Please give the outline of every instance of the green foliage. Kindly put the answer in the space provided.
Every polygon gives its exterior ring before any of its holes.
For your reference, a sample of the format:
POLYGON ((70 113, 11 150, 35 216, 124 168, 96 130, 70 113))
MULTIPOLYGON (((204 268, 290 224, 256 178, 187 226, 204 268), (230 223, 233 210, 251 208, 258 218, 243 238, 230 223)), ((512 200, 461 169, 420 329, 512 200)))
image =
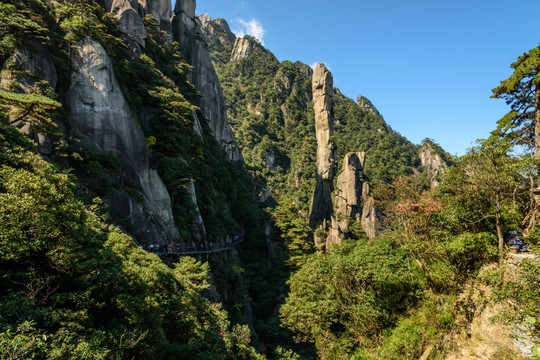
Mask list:
POLYGON ((524 176, 529 163, 528 159, 515 156, 509 154, 510 143, 504 139, 500 140, 492 138, 482 142, 480 146, 470 150, 467 155, 457 160, 459 166, 449 169, 445 175, 442 190, 448 200, 454 203, 456 211, 455 215, 459 217, 463 224, 471 224, 478 232, 492 228, 497 232, 499 243, 499 252, 502 256, 503 238, 504 229, 516 228, 519 223, 524 192, 523 184, 527 182, 524 176), (485 228, 480 228, 483 222, 485 228))
POLYGON ((436 344, 432 352, 440 355, 444 353, 444 347, 448 347, 451 345, 440 335, 448 333, 456 327, 455 312, 454 306, 455 300, 455 296, 436 296, 432 294, 428 294, 420 306, 412 311, 407 316, 400 319, 394 328, 391 328, 385 331, 384 338, 381 346, 370 352, 370 358, 375 359, 397 359, 410 360, 419 359, 429 345, 436 344))
POLYGON ((388 183, 392 177, 413 173, 411 169, 419 167, 418 149, 401 135, 391 129, 379 114, 364 109, 358 104, 342 95, 337 93, 334 98, 335 137, 340 165, 346 153, 361 151, 367 152, 364 170, 365 177, 376 187, 388 183))
POLYGON ((500 300, 511 300, 512 307, 512 311, 507 314, 510 318, 528 327, 537 340, 540 336, 540 309, 538 305, 538 301, 540 294, 540 265, 537 260, 531 259, 524 259, 522 265, 517 269, 506 269, 515 272, 512 274, 508 274, 505 278, 501 277, 496 277, 491 280, 493 286, 496 290, 496 297, 500 300))
POLYGON ((93 0, 64 0, 54 7, 54 14, 60 27, 64 33, 64 40, 69 44, 74 44, 86 36, 90 37, 97 40, 110 48, 126 48, 126 46, 119 37, 120 33, 118 25, 118 21, 113 14, 105 12, 104 8, 93 0))
POLYGON ((512 141, 518 144, 523 145, 533 151, 540 139, 535 139, 535 120, 535 112, 538 112, 537 95, 538 90, 540 63, 540 47, 536 47, 520 56, 511 66, 514 71, 509 78, 501 82, 501 84, 493 90, 493 98, 500 98, 505 100, 511 107, 511 111, 498 121, 498 127, 493 133, 501 136, 505 136, 512 141))
POLYGON ((32 321, 25 321, 17 326, 15 331, 8 329, 0 333, 0 357, 3 359, 27 359, 42 358, 44 355, 43 351, 46 345, 47 335, 37 333, 34 327, 35 323, 32 321))
POLYGON ((297 340, 314 342, 320 358, 337 359, 361 347, 375 346, 378 342, 383 330, 394 324, 398 317, 416 301, 419 284, 415 266, 392 240, 383 238, 369 243, 352 243, 339 247, 334 247, 332 253, 315 255, 297 272, 292 275, 289 281, 290 293, 280 311, 282 323, 297 333, 297 340))
POLYGON ((56 125, 51 121, 51 113, 62 105, 60 103, 46 96, 33 93, 23 94, 4 91, 0 90, 0 109, 9 115, 10 121, 13 124, 19 122, 27 122, 31 124, 36 131, 42 131, 48 133, 55 133, 56 125))
POLYGON ((43 358, 168 358, 182 356, 195 359, 260 358, 249 345, 249 337, 243 328, 230 327, 224 311, 201 296, 200 292, 208 287, 208 265, 203 265, 188 257, 170 269, 155 256, 140 250, 130 238, 118 230, 103 223, 100 215, 95 213, 95 206, 86 205, 78 195, 73 179, 33 153, 33 146, 3 118, 0 124, 0 297, 0 350, 3 356, 28 355, 43 358))
POLYGON ((44 26, 44 21, 43 16, 46 12, 45 7, 40 1, 35 0, 30 2, 14 1, 5 1, 0 4, 0 63, 4 63, 8 56, 19 46, 31 46, 34 39, 41 41, 47 40, 47 30, 44 26))

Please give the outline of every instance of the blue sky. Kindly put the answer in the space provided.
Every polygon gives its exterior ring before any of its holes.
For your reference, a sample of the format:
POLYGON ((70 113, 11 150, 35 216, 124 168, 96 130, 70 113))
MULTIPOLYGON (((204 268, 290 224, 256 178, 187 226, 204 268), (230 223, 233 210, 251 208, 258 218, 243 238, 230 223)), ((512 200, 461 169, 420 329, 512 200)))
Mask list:
POLYGON ((335 85, 347 96, 354 99, 360 94, 369 98, 378 109, 391 127, 415 143, 420 143, 426 137, 432 138, 452 154, 462 155, 479 138, 485 138, 508 109, 503 100, 490 99, 491 90, 511 74, 510 64, 522 54, 540 43, 540 23, 536 20, 540 10, 540 1, 536 0, 408 0, 337 0, 333 2, 316 0, 276 0, 272 1, 250 0, 198 0, 196 14, 209 13, 212 18, 225 18, 235 33, 255 35, 280 60, 302 61, 307 64, 324 62, 333 73, 335 85))

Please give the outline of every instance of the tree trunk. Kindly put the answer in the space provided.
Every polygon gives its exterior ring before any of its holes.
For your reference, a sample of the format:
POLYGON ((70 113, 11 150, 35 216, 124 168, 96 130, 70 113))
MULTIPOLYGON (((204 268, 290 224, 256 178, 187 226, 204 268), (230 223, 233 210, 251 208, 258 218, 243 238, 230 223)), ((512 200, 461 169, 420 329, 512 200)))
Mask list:
POLYGON ((535 91, 534 115, 534 140, 535 150, 534 157, 539 158, 540 156, 540 85, 537 85, 535 91))
POLYGON ((499 261, 499 263, 502 263, 502 261, 504 254, 504 238, 501 226, 501 214, 499 201, 499 197, 497 195, 496 200, 496 212, 495 216, 496 220, 496 227, 498 239, 499 261))
MULTIPOLYGON (((534 155, 535 158, 540 158, 540 85, 537 85, 535 91, 534 114, 534 144, 535 148, 534 155)), ((536 220, 540 218, 540 214, 537 213, 540 211, 540 171, 537 175, 537 183, 535 188, 531 189, 531 195, 534 200, 534 207, 531 212, 532 213, 531 220, 529 224, 528 230, 534 230, 536 220)))

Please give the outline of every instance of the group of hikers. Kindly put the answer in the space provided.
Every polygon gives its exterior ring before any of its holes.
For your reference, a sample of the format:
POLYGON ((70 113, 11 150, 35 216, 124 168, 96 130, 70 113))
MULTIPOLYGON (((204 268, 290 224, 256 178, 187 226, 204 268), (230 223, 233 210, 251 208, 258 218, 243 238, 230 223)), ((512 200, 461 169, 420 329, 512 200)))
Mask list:
POLYGON ((171 243, 165 244, 158 244, 160 243, 155 244, 151 243, 152 244, 145 244, 139 245, 140 248, 147 251, 155 253, 171 253, 173 252, 172 245, 171 243))
POLYGON ((146 244, 138 245, 141 249, 158 254, 184 254, 203 253, 214 252, 228 249, 244 240, 244 233, 240 233, 231 237, 227 236, 227 239, 219 241, 215 246, 213 242, 207 243, 201 243, 197 244, 193 243, 191 247, 179 247, 175 244, 173 249, 172 243, 164 244, 146 244))

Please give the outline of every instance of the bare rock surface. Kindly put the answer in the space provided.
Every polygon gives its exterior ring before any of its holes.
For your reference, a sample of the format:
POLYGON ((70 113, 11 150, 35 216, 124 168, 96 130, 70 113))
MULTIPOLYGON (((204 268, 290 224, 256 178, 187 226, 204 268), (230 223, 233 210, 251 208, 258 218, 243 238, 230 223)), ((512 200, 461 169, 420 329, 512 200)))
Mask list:
POLYGON ((241 38, 236 38, 231 55, 230 62, 237 62, 245 58, 249 57, 252 53, 255 47, 254 41, 246 37, 241 38))
POLYGON ((342 171, 337 178, 336 188, 334 193, 335 203, 334 209, 338 219, 338 227, 341 232, 347 232, 349 225, 349 218, 359 221, 362 213, 362 181, 365 156, 365 152, 347 153, 343 162, 342 171))
MULTIPOLYGON (((3 65, 0 80, 0 90, 10 91, 24 93, 32 92, 31 87, 35 85, 38 81, 46 81, 51 88, 56 88, 57 82, 57 74, 55 66, 48 48, 45 44, 35 42, 33 51, 23 48, 17 49, 8 59, 3 65), (9 70, 12 66, 16 71, 9 70)), ((49 155, 52 151, 52 144, 47 134, 38 132, 34 132, 34 125, 24 121, 19 121, 11 124, 18 129, 37 144, 39 152, 44 155, 49 155)))
POLYGON ((108 11, 113 13, 119 20, 121 30, 130 35, 131 39, 135 41, 138 44, 144 47, 147 34, 141 15, 139 5, 136 1, 124 0, 107 0, 105 3, 105 9, 108 11))
POLYGON ((435 187, 439 186, 440 182, 438 179, 439 176, 448 166, 444 160, 435 151, 429 144, 425 144, 419 154, 419 155, 423 169, 430 175, 431 179, 431 186, 435 187))
POLYGON ((128 209, 132 212, 128 215, 152 220, 138 225, 143 233, 153 232, 157 224, 161 233, 159 238, 163 240, 178 240, 179 236, 173 220, 170 197, 161 179, 155 170, 150 168, 150 152, 140 126, 132 114, 116 79, 111 62, 102 46, 91 38, 85 38, 78 43, 72 55, 73 70, 68 100, 70 109, 69 122, 70 133, 73 137, 80 138, 85 147, 101 153, 115 155, 125 170, 125 176, 133 182, 136 189, 142 194, 142 208, 133 203, 141 203, 132 198, 118 195, 117 202, 122 209, 128 209))
POLYGON ((225 152, 227 161, 242 161, 243 157, 235 139, 232 129, 227 120, 225 104, 222 88, 215 70, 202 33, 194 14, 195 6, 195 0, 178 0, 176 4, 172 21, 173 39, 179 42, 183 53, 188 63, 193 66, 193 70, 190 74, 189 80, 201 93, 200 107, 203 114, 210 126, 212 133, 225 152))
MULTIPOLYGON (((334 133, 334 120, 332 116, 332 109, 333 103, 332 94, 333 78, 331 73, 323 64, 319 63, 316 67, 313 74, 312 87, 315 116, 315 129, 317 141, 317 159, 316 187, 313 197, 310 218, 310 226, 314 229, 323 225, 323 230, 327 231, 326 223, 331 221, 333 210, 332 200, 333 182, 337 167, 336 148, 330 138, 334 133)), ((321 243, 321 241, 316 239, 316 243, 321 243)))

